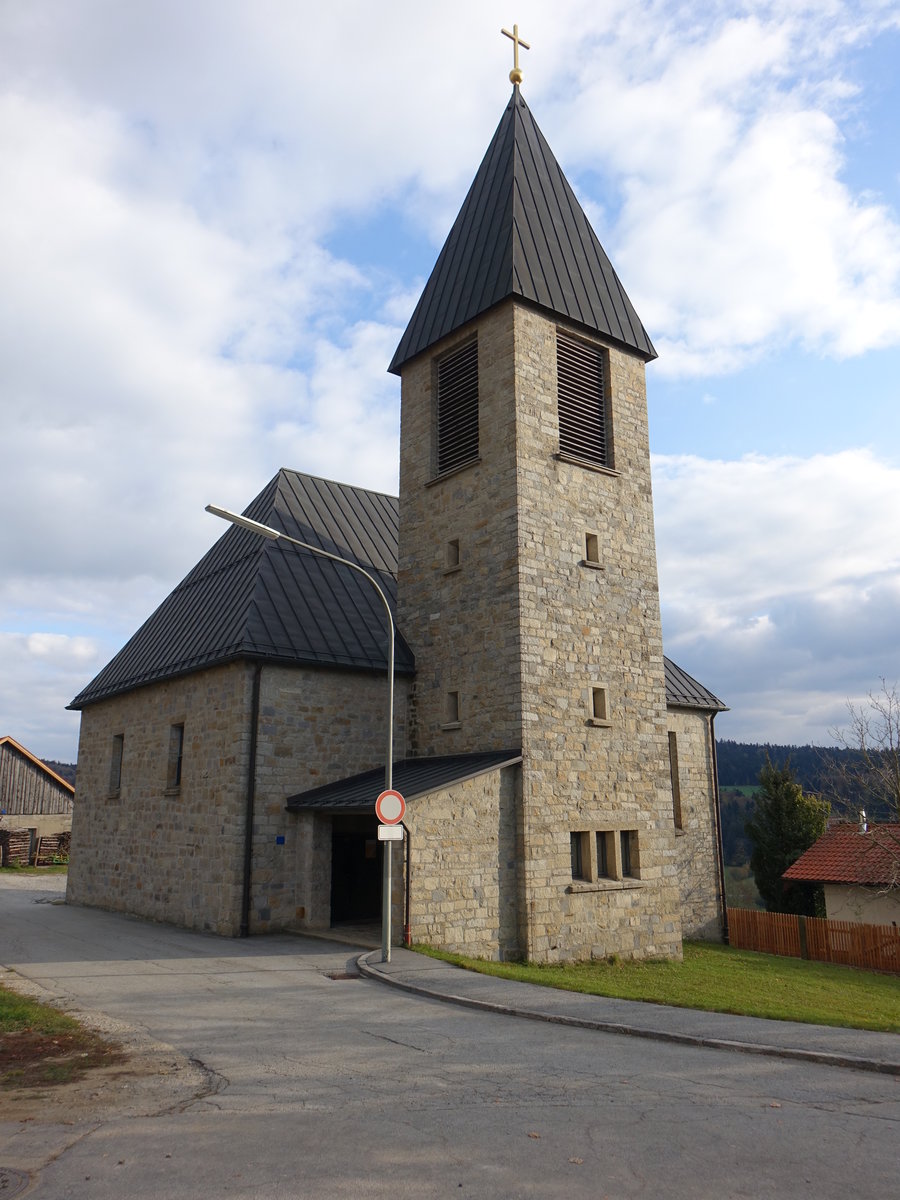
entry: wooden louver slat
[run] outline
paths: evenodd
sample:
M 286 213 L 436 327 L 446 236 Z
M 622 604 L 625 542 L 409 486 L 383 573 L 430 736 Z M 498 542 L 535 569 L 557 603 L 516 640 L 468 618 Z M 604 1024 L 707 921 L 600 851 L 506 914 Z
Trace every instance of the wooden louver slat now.
M 437 473 L 445 473 L 478 458 L 478 363 L 477 340 L 472 340 L 438 364 L 437 396 Z
M 604 377 L 604 353 L 601 349 L 557 331 L 557 346 L 559 438 L 560 452 L 608 467 L 612 466 L 608 433 Z

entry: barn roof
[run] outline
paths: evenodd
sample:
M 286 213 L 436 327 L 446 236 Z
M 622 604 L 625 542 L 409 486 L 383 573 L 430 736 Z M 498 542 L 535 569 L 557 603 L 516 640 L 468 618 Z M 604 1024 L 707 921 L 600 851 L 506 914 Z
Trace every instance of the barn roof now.
M 34 755 L 9 735 L 0 737 L 0 748 L 7 747 L 21 756 L 31 764 L 37 768 L 51 780 L 60 786 L 73 797 L 75 789 L 73 785 L 56 773 L 45 763 Z
M 388 369 L 397 374 L 405 363 L 453 331 L 510 296 L 530 302 L 549 313 L 569 320 L 634 351 L 647 362 L 657 356 L 651 341 L 573 191 L 517 87 L 510 100 Z

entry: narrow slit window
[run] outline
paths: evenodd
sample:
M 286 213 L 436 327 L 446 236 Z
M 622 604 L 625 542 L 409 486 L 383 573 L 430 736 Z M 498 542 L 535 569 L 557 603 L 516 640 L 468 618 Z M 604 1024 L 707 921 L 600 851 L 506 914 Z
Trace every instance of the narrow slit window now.
M 609 718 L 608 713 L 608 695 L 606 686 L 593 686 L 591 690 L 590 715 L 593 720 L 606 722 Z
M 169 749 L 167 775 L 167 790 L 173 791 L 181 788 L 184 745 L 184 723 L 180 724 L 173 724 L 170 728 Z
M 560 453 L 608 468 L 613 466 L 612 443 L 606 384 L 606 352 L 601 348 L 557 330 L 557 358 L 559 445 Z
M 678 755 L 677 736 L 675 732 L 669 731 L 668 736 L 669 760 L 673 807 L 674 824 L 676 829 L 683 830 L 683 821 L 681 801 Z
M 597 534 L 588 532 L 585 536 L 585 562 L 593 564 L 599 564 L 599 539 Z
M 437 364 L 436 465 L 438 475 L 446 473 L 477 459 L 479 453 L 478 404 L 478 339 L 474 339 L 442 359 Z
M 118 794 L 121 787 L 123 758 L 124 752 L 124 734 L 113 735 L 110 768 L 109 790 L 111 794 Z
M 461 561 L 460 554 L 460 542 L 457 537 L 448 541 L 445 546 L 445 569 L 449 571 L 457 569 L 460 565 Z

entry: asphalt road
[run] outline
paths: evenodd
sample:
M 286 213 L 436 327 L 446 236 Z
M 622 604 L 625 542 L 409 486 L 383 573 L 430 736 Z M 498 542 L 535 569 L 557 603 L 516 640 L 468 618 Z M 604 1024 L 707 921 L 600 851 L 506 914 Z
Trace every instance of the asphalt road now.
M 650 1041 L 479 1012 L 397 992 L 373 980 L 338 978 L 357 958 L 345 945 L 282 937 L 233 942 L 52 902 L 53 891 L 5 884 L 0 890 L 0 962 L 56 1000 L 107 1016 L 140 1040 L 172 1047 L 172 1079 L 159 1078 L 152 1105 L 138 1099 L 94 1120 L 6 1121 L 0 1124 L 0 1170 L 31 1172 L 31 1196 L 46 1200 L 126 1200 L 236 1197 L 263 1200 L 346 1197 L 591 1198 L 665 1197 L 670 1200 L 784 1197 L 819 1200 L 897 1196 L 900 1136 L 900 1080 L 893 1076 Z

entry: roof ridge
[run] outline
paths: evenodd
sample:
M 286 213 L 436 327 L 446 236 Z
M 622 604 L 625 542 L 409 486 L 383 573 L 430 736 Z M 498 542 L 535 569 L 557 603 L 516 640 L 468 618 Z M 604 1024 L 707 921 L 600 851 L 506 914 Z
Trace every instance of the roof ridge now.
M 506 299 L 517 298 L 623 346 L 648 361 L 657 354 L 584 210 L 518 87 L 514 89 L 390 364 L 388 370 L 396 374 L 405 363 Z
M 64 787 L 74 795 L 75 789 L 70 783 L 59 775 L 42 760 L 35 755 L 10 735 L 0 736 L 0 745 L 9 744 Z

